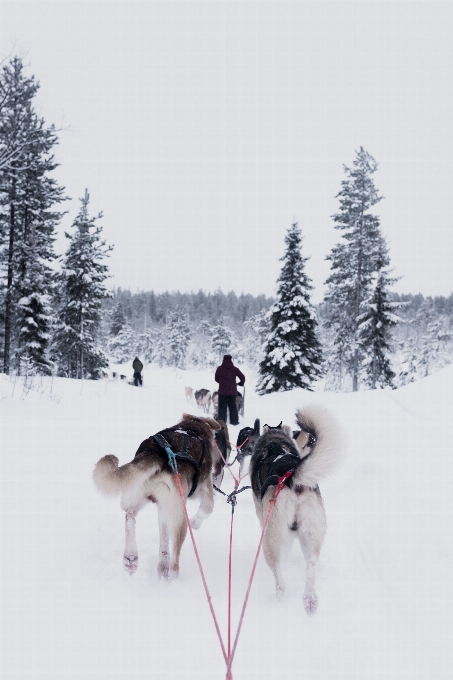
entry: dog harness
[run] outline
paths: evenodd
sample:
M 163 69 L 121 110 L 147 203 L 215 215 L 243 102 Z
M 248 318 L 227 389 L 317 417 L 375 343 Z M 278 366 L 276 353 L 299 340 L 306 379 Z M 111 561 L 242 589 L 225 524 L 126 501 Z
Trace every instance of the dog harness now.
M 261 491 L 261 501 L 269 487 L 278 485 L 278 480 L 288 472 L 292 473 L 285 481 L 285 485 L 288 485 L 290 480 L 296 469 L 312 455 L 313 451 L 303 458 L 296 454 L 286 449 L 280 444 L 276 442 L 272 442 L 268 445 L 266 455 L 258 461 L 257 468 L 257 473 Z M 262 470 L 264 464 L 269 466 L 268 474 L 263 483 Z M 309 440 L 311 447 L 317 441 L 312 434 Z M 281 430 L 281 423 L 276 427 L 268 428 L 274 430 Z M 311 490 L 316 490 L 316 487 L 307 487 Z
M 193 433 L 189 435 L 189 433 L 183 430 L 164 430 L 150 437 L 167 453 L 169 464 L 175 474 L 177 471 L 177 460 L 183 460 L 192 464 L 194 468 L 195 472 L 194 478 L 192 483 L 192 487 L 188 495 L 189 497 L 193 495 L 197 488 L 201 469 L 205 456 L 205 450 L 206 446 L 204 440 L 196 434 Z M 182 452 L 173 452 L 170 445 L 161 432 L 175 432 L 183 435 L 184 447 Z M 202 445 L 202 454 L 199 464 L 189 452 L 189 436 L 198 439 Z

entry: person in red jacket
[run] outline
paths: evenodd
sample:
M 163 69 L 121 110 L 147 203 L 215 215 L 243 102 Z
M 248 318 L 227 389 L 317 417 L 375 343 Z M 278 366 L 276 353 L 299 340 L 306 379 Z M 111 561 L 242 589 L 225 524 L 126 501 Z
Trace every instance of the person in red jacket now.
M 230 425 L 239 425 L 238 411 L 236 405 L 237 388 L 236 377 L 240 379 L 239 386 L 243 386 L 245 382 L 245 377 L 239 369 L 234 366 L 231 355 L 225 355 L 222 363 L 216 370 L 215 377 L 215 381 L 219 383 L 219 388 L 218 393 L 219 397 L 218 408 L 218 420 L 222 420 L 226 422 L 227 418 L 227 408 L 228 406 L 230 417 Z

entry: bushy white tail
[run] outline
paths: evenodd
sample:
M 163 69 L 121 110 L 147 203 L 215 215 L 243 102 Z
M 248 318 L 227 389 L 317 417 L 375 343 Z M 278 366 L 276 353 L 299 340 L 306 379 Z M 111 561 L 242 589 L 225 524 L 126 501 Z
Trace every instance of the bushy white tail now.
M 145 479 L 153 475 L 158 469 L 157 463 L 155 469 L 149 468 L 145 470 L 141 470 L 130 462 L 118 468 L 118 458 L 113 455 L 107 455 L 100 459 L 95 466 L 93 473 L 93 479 L 95 484 L 100 492 L 107 496 L 117 496 L 122 493 L 128 491 L 142 483 Z
M 312 434 L 317 438 L 312 454 L 302 466 L 302 472 L 304 480 L 307 484 L 315 485 L 319 479 L 333 473 L 341 461 L 343 452 L 345 437 L 343 429 L 334 415 L 322 405 L 311 404 L 296 411 L 296 421 L 301 430 Z M 305 450 L 309 452 L 308 445 Z M 305 451 L 301 450 L 302 456 Z

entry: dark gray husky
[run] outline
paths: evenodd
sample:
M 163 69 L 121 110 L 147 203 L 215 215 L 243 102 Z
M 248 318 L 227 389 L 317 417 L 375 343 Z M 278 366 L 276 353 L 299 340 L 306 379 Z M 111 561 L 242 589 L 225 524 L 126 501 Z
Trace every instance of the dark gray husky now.
M 276 427 L 263 426 L 263 435 L 257 438 L 251 433 L 254 446 L 250 464 L 250 473 L 254 500 L 258 519 L 263 526 L 278 478 L 283 476 L 285 472 L 292 470 L 292 474 L 281 491 L 271 515 L 264 539 L 263 550 L 266 561 L 274 575 L 278 598 L 283 594 L 285 586 L 282 574 L 282 561 L 294 538 L 298 537 L 306 563 L 306 584 L 303 599 L 305 610 L 309 613 L 316 612 L 318 600 L 315 588 L 316 567 L 326 530 L 326 521 L 324 508 L 318 485 L 318 479 L 332 471 L 339 461 L 341 432 L 340 428 L 331 414 L 321 406 L 310 406 L 296 411 L 296 420 L 300 431 L 293 434 L 289 426 L 280 424 Z

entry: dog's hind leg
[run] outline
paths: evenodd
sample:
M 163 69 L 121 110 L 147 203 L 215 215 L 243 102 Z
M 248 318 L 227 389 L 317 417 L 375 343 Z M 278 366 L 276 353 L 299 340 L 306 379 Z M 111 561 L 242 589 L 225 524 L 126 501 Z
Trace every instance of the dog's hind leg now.
M 169 580 L 170 555 L 169 536 L 169 531 L 167 522 L 164 519 L 160 506 L 159 507 L 158 513 L 159 533 L 160 540 L 159 545 L 159 561 L 157 569 L 159 578 L 162 577 Z
M 212 482 L 212 477 L 210 476 L 203 482 L 198 485 L 198 493 L 200 500 L 200 505 L 197 513 L 190 520 L 192 528 L 196 529 L 200 528 L 201 524 L 213 511 L 214 507 L 214 498 Z
M 306 583 L 303 598 L 304 608 L 308 614 L 312 614 L 316 612 L 318 604 L 318 597 L 315 589 L 316 573 L 316 568 L 325 534 L 326 527 L 325 520 L 325 515 L 321 500 L 316 496 L 314 492 L 309 492 L 311 497 L 309 507 L 306 506 L 303 518 L 297 530 L 299 539 L 306 563 Z
M 288 531 L 286 522 L 282 512 L 279 512 L 279 508 L 275 507 L 271 516 L 263 541 L 263 551 L 266 561 L 274 576 L 276 589 L 276 595 L 279 600 L 283 596 L 285 589 L 285 584 L 281 565 L 282 559 L 289 546 Z
M 133 575 L 137 569 L 138 565 L 138 552 L 136 542 L 135 530 L 136 520 L 135 518 L 138 511 L 137 507 L 131 507 L 126 510 L 126 518 L 125 522 L 126 536 L 125 547 L 123 559 L 124 566 L 127 572 L 131 575 Z
M 169 578 L 174 579 L 178 577 L 179 573 L 179 562 L 181 549 L 187 533 L 187 522 L 184 514 L 181 512 L 174 524 L 172 528 L 171 560 L 170 565 Z

